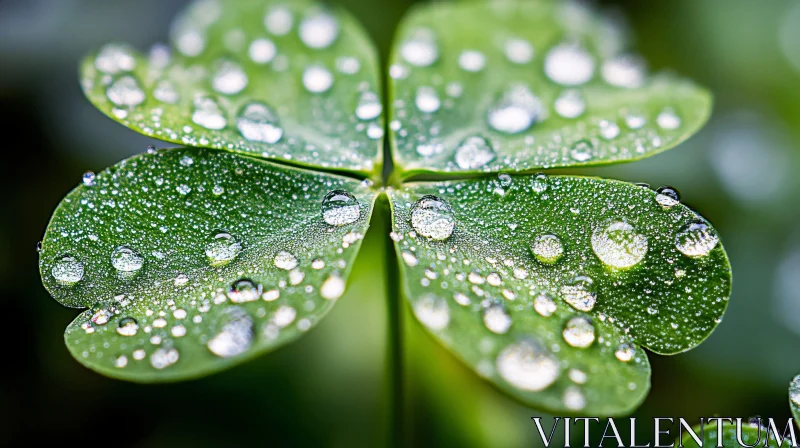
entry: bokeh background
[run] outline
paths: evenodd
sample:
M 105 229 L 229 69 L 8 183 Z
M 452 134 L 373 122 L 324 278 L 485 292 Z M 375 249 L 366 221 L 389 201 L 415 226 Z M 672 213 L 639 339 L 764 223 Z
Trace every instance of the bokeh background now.
M 295 344 L 219 375 L 180 384 L 145 386 L 111 380 L 86 370 L 71 358 L 63 344 L 63 329 L 78 312 L 61 307 L 40 285 L 35 246 L 60 198 L 78 183 L 84 170 L 98 171 L 155 143 L 105 118 L 82 97 L 77 78 L 77 63 L 87 52 L 110 40 L 128 41 L 143 49 L 165 39 L 170 19 L 188 2 L 183 0 L 0 0 L 0 145 L 6 181 L 0 224 L 0 352 L 0 446 L 34 443 L 112 444 L 116 446 L 379 446 L 385 444 L 387 397 L 385 351 L 386 313 L 382 274 L 374 269 L 383 263 L 383 242 L 374 234 L 366 239 L 349 291 L 319 327 Z M 695 350 L 670 358 L 651 354 L 653 390 L 634 417 L 681 416 L 691 420 L 710 415 L 788 418 L 787 385 L 800 370 L 800 109 L 800 2 L 793 0 L 707 0 L 603 1 L 598 6 L 626 18 L 636 39 L 634 48 L 645 56 L 653 70 L 669 67 L 708 86 L 717 98 L 711 121 L 698 135 L 676 149 L 634 164 L 581 171 L 589 174 L 678 187 L 686 204 L 702 212 L 719 230 L 734 267 L 734 289 L 726 317 L 709 339 Z M 537 446 L 530 417 L 539 413 L 518 405 L 475 377 L 430 340 L 415 324 L 407 326 L 409 441 L 416 446 Z M 413 0 L 338 0 L 362 20 L 385 56 L 393 29 Z M 651 429 L 639 427 L 643 440 Z

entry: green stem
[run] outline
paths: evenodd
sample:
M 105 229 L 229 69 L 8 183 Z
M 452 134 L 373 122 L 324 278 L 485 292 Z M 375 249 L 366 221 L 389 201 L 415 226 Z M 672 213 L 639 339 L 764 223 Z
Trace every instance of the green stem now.
M 391 213 L 388 198 L 384 195 L 382 201 L 385 206 L 383 216 L 387 225 L 384 226 L 385 250 L 387 311 L 389 324 L 388 329 L 387 360 L 390 392 L 389 439 L 387 446 L 401 447 L 405 446 L 405 388 L 403 343 L 402 339 L 403 325 L 402 317 L 404 310 L 400 291 L 399 274 L 399 268 L 393 242 L 388 235 L 391 230 Z

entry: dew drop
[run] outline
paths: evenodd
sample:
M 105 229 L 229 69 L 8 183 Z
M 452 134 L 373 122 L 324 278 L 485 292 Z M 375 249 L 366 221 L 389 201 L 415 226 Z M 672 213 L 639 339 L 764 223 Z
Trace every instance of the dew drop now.
M 559 84 L 572 86 L 584 84 L 590 80 L 594 73 L 595 65 L 593 57 L 580 45 L 573 43 L 562 43 L 552 48 L 546 55 L 544 65 L 545 74 L 553 81 Z
M 606 120 L 601 120 L 599 124 L 600 135 L 606 140 L 611 140 L 617 137 L 620 133 L 620 129 L 618 125 L 614 122 Z
M 447 327 L 450 319 L 450 314 L 447 302 L 442 298 L 432 294 L 429 294 L 424 296 L 414 304 L 413 309 L 418 320 L 430 330 L 441 330 Z
M 460 53 L 458 61 L 459 67 L 468 72 L 479 72 L 486 66 L 486 58 L 484 54 L 476 50 L 465 50 Z
M 789 392 L 789 396 L 792 402 L 795 406 L 800 406 L 800 375 L 796 375 L 790 384 Z
M 277 53 L 277 48 L 271 40 L 264 38 L 254 40 L 250 45 L 248 51 L 249 56 L 252 61 L 258 64 L 266 64 L 273 60 Z
M 542 316 L 547 317 L 551 316 L 555 312 L 557 308 L 555 301 L 551 298 L 549 294 L 543 292 L 538 294 L 534 297 L 533 307 L 536 312 Z
M 593 145 L 589 140 L 583 139 L 576 142 L 570 150 L 570 157 L 574 160 L 578 162 L 586 162 L 590 160 L 593 156 Z
M 167 80 L 160 80 L 156 85 L 153 90 L 153 96 L 159 101 L 169 104 L 175 104 L 179 101 L 180 97 L 174 85 L 171 81 Z
M 261 286 L 256 284 L 252 280 L 246 279 L 240 279 L 232 284 L 228 292 L 228 298 L 234 303 L 242 303 L 254 301 L 259 299 L 261 294 Z
M 624 343 L 619 345 L 615 351 L 615 357 L 620 361 L 624 362 L 628 362 L 632 360 L 635 353 L 634 347 L 628 343 Z
M 497 371 L 504 380 L 518 389 L 530 391 L 540 391 L 551 385 L 560 376 L 560 366 L 557 358 L 542 346 L 539 342 L 532 339 L 524 339 L 507 346 L 500 352 L 496 360 Z
M 585 408 L 586 404 L 586 399 L 584 395 L 577 386 L 570 386 L 565 390 L 563 398 L 564 404 L 567 409 L 574 411 L 579 411 Z
M 554 107 L 557 113 L 562 117 L 571 119 L 576 118 L 582 115 L 586 108 L 586 104 L 582 96 L 578 90 L 570 89 L 565 91 L 555 100 Z
M 321 286 L 319 291 L 321 296 L 325 299 L 330 300 L 334 300 L 339 298 L 344 293 L 345 289 L 345 281 L 340 277 L 336 275 L 332 275 L 326 279 Z
M 327 12 L 318 12 L 303 19 L 299 26 L 299 35 L 302 42 L 310 48 L 317 49 L 323 49 L 328 47 L 337 39 L 339 32 L 339 25 L 337 20 L 334 16 Z
M 674 130 L 680 127 L 681 123 L 681 119 L 677 114 L 672 108 L 666 108 L 660 112 L 656 119 L 656 123 L 661 129 L 670 130 Z
M 127 366 L 128 362 L 128 358 L 124 355 L 119 355 L 121 356 L 116 357 L 114 361 L 114 366 L 118 368 L 123 368 Z
M 129 72 L 134 70 L 136 66 L 136 60 L 132 49 L 126 45 L 122 44 L 110 43 L 102 47 L 95 59 L 95 67 L 102 72 L 113 75 L 122 72 Z
M 400 50 L 401 57 L 409 63 L 419 67 L 426 67 L 432 65 L 438 58 L 439 52 L 435 40 L 435 35 L 430 29 L 419 29 L 414 32 L 413 36 L 402 44 Z
M 270 144 L 276 143 L 283 137 L 283 129 L 280 127 L 277 115 L 270 107 L 260 102 L 251 102 L 242 108 L 237 119 L 237 128 L 243 137 L 248 140 Z
M 223 60 L 217 63 L 217 68 L 212 79 L 212 86 L 214 90 L 222 94 L 229 95 L 233 95 L 242 91 L 248 85 L 248 78 L 242 67 L 238 64 L 229 60 Z
M 452 208 L 444 200 L 432 195 L 425 195 L 413 204 L 411 215 L 411 223 L 416 232 L 427 238 L 437 241 L 445 240 L 452 235 L 455 225 L 455 220 Z
M 545 234 L 536 237 L 531 247 L 531 249 L 535 257 L 542 263 L 551 264 L 556 262 L 563 256 L 564 250 L 561 240 L 555 235 L 549 234 Z
M 192 118 L 193 122 L 209 130 L 220 130 L 226 128 L 226 119 L 217 101 L 210 97 L 206 96 L 198 96 L 194 101 L 194 108 Z
M 330 89 L 333 84 L 334 78 L 330 71 L 320 65 L 309 65 L 304 71 L 302 78 L 303 84 L 308 91 L 312 93 L 323 93 Z
M 492 303 L 484 307 L 482 316 L 485 326 L 494 333 L 499 334 L 507 333 L 512 323 L 512 320 L 510 316 L 502 305 L 498 303 Z
M 648 241 L 645 236 L 637 232 L 632 225 L 624 221 L 613 221 L 596 228 L 592 234 L 591 245 L 595 254 L 605 265 L 619 269 L 629 268 L 638 264 L 643 260 L 648 250 Z
M 114 313 L 108 309 L 104 308 L 100 308 L 94 313 L 90 319 L 93 324 L 99 325 L 103 325 L 107 324 Z
M 274 260 L 274 265 L 279 269 L 286 270 L 288 271 L 293 269 L 298 266 L 298 261 L 296 257 L 290 253 L 284 251 L 280 251 L 275 255 Z
M 247 351 L 251 345 L 253 340 L 253 321 L 246 311 L 238 307 L 231 307 L 224 310 L 221 319 L 224 323 L 221 330 L 218 334 L 208 341 L 207 346 L 212 353 L 220 357 L 226 358 L 239 355 Z
M 677 249 L 686 256 L 693 257 L 701 257 L 706 256 L 715 248 L 719 241 L 718 235 L 714 229 L 708 225 L 699 221 L 695 221 L 686 225 L 676 234 L 675 243 Z
M 536 120 L 543 118 L 544 108 L 540 100 L 523 84 L 514 84 L 503 93 L 488 110 L 487 119 L 490 127 L 496 131 L 508 134 L 516 134 L 528 130 Z
M 606 82 L 614 86 L 626 88 L 636 88 L 643 85 L 645 76 L 645 67 L 642 59 L 632 55 L 627 54 L 614 57 L 604 62 L 601 68 L 601 75 Z
M 372 120 L 380 116 L 382 112 L 382 105 L 379 96 L 370 90 L 365 92 L 361 93 L 355 112 L 356 116 L 359 120 L 366 121 Z
M 264 18 L 264 25 L 268 32 L 275 35 L 282 36 L 290 32 L 292 28 L 294 20 L 291 12 L 286 6 L 275 6 L 270 9 Z
M 142 268 L 144 261 L 144 257 L 134 250 L 126 246 L 119 246 L 111 253 L 111 263 L 114 268 L 121 272 L 135 272 Z
M 134 107 L 145 101 L 145 94 L 139 85 L 138 81 L 131 76 L 126 75 L 115 80 L 108 88 L 106 92 L 108 99 L 113 103 L 121 107 Z
M 218 230 L 211 233 L 206 240 L 205 253 L 209 263 L 213 266 L 218 266 L 226 264 L 235 258 L 241 251 L 242 247 L 240 242 L 228 232 L 222 230 Z
M 548 178 L 546 174 L 542 173 L 538 173 L 533 176 L 532 180 L 531 187 L 534 192 L 540 194 L 547 190 L 548 184 Z
M 669 186 L 662 186 L 657 189 L 656 199 L 658 205 L 665 209 L 669 209 L 681 202 L 679 194 L 677 190 Z
M 457 147 L 455 153 L 455 161 L 459 168 L 466 170 L 473 170 L 481 168 L 485 166 L 490 162 L 495 159 L 496 154 L 493 148 L 485 138 L 478 136 L 471 136 L 464 139 Z
M 570 346 L 580 348 L 587 348 L 595 341 L 595 330 L 593 325 L 587 317 L 579 316 L 570 319 L 566 324 L 563 330 L 562 335 L 564 339 Z
M 429 86 L 420 86 L 417 90 L 415 99 L 415 103 L 418 109 L 419 110 L 424 113 L 432 113 L 437 111 L 441 107 L 441 102 L 434 88 Z
M 138 331 L 139 327 L 138 323 L 135 318 L 129 317 L 125 317 L 119 320 L 117 329 L 116 330 L 119 335 L 128 337 L 136 335 Z
M 597 299 L 597 292 L 593 280 L 587 276 L 580 275 L 575 277 L 561 287 L 560 292 L 564 301 L 576 309 L 585 312 L 591 311 L 595 306 Z
M 326 194 L 322 201 L 322 213 L 324 221 L 330 225 L 337 226 L 341 226 L 353 223 L 357 221 L 360 215 L 360 205 L 356 198 L 351 193 L 341 190 L 333 190 Z
M 151 365 L 155 368 L 160 370 L 170 366 L 176 363 L 179 359 L 179 352 L 173 348 L 171 349 L 159 348 L 151 354 L 150 359 Z
M 96 175 L 92 171 L 88 171 L 83 175 L 82 180 L 83 185 L 84 185 L 88 187 L 94 186 L 96 183 Z
M 504 51 L 505 55 L 509 61 L 515 64 L 525 64 L 531 61 L 534 55 L 534 48 L 529 41 L 518 38 L 513 38 L 508 40 L 507 40 L 504 46 Z

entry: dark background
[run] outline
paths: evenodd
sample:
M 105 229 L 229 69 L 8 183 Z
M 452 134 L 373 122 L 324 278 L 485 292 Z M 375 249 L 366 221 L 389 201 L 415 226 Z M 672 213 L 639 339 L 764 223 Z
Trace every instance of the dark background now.
M 172 0 L 0 0 L 0 149 L 6 181 L 0 228 L 0 357 L 0 445 L 11 446 L 33 443 L 111 444 L 115 446 L 215 445 L 324 446 L 374 446 L 384 443 L 385 397 L 383 277 L 369 269 L 382 263 L 381 242 L 368 237 L 347 294 L 321 326 L 293 345 L 226 372 L 204 379 L 169 385 L 144 386 L 112 380 L 88 371 L 71 358 L 63 344 L 63 330 L 77 313 L 51 299 L 40 283 L 35 249 L 53 209 L 86 170 L 98 171 L 155 143 L 105 118 L 81 95 L 76 65 L 85 54 L 110 40 L 127 41 L 141 48 L 165 39 L 169 22 L 186 1 Z M 717 226 L 734 267 L 734 291 L 724 321 L 705 343 L 691 352 L 669 358 L 651 354 L 653 389 L 635 417 L 681 416 L 691 420 L 710 415 L 788 418 L 787 385 L 800 368 L 800 205 L 797 170 L 800 163 L 800 3 L 789 0 L 668 0 L 646 1 L 601 1 L 601 5 L 626 15 L 636 38 L 635 46 L 655 70 L 667 66 L 708 86 L 715 93 L 715 111 L 709 124 L 692 140 L 664 154 L 630 165 L 581 171 L 596 175 L 677 187 L 688 205 L 698 210 Z M 410 440 L 418 446 L 534 446 L 535 430 L 529 418 L 536 413 L 499 394 L 449 357 L 423 334 L 412 331 L 408 343 L 411 411 Z M 341 0 L 366 26 L 385 55 L 395 25 L 412 0 Z M 643 440 L 652 429 L 641 427 Z

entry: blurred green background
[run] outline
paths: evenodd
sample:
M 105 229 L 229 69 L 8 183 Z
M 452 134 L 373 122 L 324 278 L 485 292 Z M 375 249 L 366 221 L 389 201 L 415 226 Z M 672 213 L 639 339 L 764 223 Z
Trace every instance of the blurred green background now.
M 54 302 L 40 284 L 35 247 L 55 206 L 87 170 L 98 171 L 155 143 L 103 117 L 81 96 L 76 66 L 84 54 L 110 40 L 128 41 L 142 48 L 165 39 L 171 18 L 188 2 L 181 0 L 0 0 L 0 130 L 7 181 L 0 231 L 0 294 L 5 318 L 0 333 L 5 359 L 0 370 L 0 446 L 33 443 L 105 443 L 117 446 L 379 446 L 384 444 L 387 406 L 385 351 L 386 313 L 383 280 L 383 232 L 369 233 L 347 294 L 316 330 L 292 345 L 227 372 L 203 379 L 171 385 L 143 386 L 103 378 L 74 362 L 63 345 L 63 330 L 77 313 Z M 712 0 L 608 1 L 597 6 L 626 19 L 636 39 L 633 46 L 649 60 L 651 70 L 669 67 L 708 86 L 717 97 L 711 122 L 694 138 L 670 152 L 634 164 L 588 170 L 582 173 L 678 187 L 686 204 L 702 212 L 719 230 L 734 267 L 734 291 L 724 320 L 705 343 L 689 353 L 671 357 L 651 355 L 653 389 L 634 417 L 681 416 L 691 420 L 711 415 L 788 418 L 787 385 L 793 375 L 800 372 L 800 184 L 796 172 L 800 163 L 800 1 Z M 541 414 L 512 402 L 466 370 L 407 319 L 409 441 L 416 446 L 536 446 L 536 430 L 529 417 Z M 394 26 L 413 0 L 339 0 L 364 23 L 385 56 Z M 640 428 L 642 440 L 649 438 L 649 426 Z

